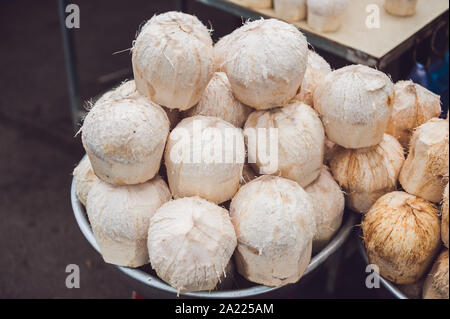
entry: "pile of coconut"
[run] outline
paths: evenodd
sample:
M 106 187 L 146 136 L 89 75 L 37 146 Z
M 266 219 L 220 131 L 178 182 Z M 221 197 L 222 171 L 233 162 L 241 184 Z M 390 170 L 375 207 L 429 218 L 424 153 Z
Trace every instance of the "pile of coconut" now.
M 392 256 L 408 258 L 417 253 L 419 257 L 433 260 L 438 250 L 441 230 L 437 209 L 431 202 L 440 202 L 448 174 L 448 122 L 434 118 L 440 113 L 440 97 L 411 82 L 392 83 L 389 77 L 379 71 L 360 65 L 350 66 L 334 71 L 324 59 L 309 49 L 305 36 L 293 25 L 274 19 L 248 22 L 213 45 L 209 30 L 194 16 L 177 12 L 169 12 L 152 17 L 141 29 L 132 49 L 133 79 L 105 94 L 93 105 L 81 128 L 83 145 L 88 155 L 73 170 L 78 198 L 84 205 L 95 237 L 106 263 L 129 267 L 138 267 L 149 264 L 159 277 L 180 292 L 211 291 L 237 271 L 244 278 L 254 283 L 275 287 L 299 282 L 313 255 L 329 243 L 341 226 L 345 206 L 357 212 L 367 213 L 363 226 L 372 221 L 378 231 L 388 227 L 400 227 L 406 252 Z M 404 189 L 411 194 L 409 203 L 427 216 L 431 228 L 423 229 L 426 221 L 403 220 L 400 214 L 417 215 L 416 210 L 392 205 L 384 196 L 397 196 L 399 178 Z M 376 259 L 377 236 L 363 227 L 370 257 L 382 266 L 382 259 Z M 442 218 L 442 232 L 448 237 L 448 204 L 446 218 Z M 395 215 L 395 208 L 400 219 L 377 217 L 375 212 Z M 429 263 L 407 261 L 426 270 Z M 411 146 L 406 162 L 404 144 Z M 396 249 L 398 241 L 393 236 L 391 249 Z M 380 244 L 387 249 L 385 236 Z

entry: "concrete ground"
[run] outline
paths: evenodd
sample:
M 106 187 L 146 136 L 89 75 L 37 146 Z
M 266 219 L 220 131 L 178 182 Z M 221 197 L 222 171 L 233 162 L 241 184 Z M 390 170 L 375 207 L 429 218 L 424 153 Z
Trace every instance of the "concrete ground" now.
M 0 298 L 130 298 L 132 290 L 124 284 L 115 268 L 104 263 L 83 237 L 74 219 L 69 199 L 69 194 L 72 170 L 84 153 L 79 137 L 74 137 L 70 113 L 61 39 L 57 14 L 56 1 L 0 0 L 0 71 L 0 215 Z M 141 22 L 149 18 L 156 12 L 163 12 L 174 8 L 172 1 L 155 1 L 141 0 L 131 1 L 84 0 L 72 2 L 79 4 L 81 15 L 81 28 L 75 32 L 82 100 L 87 100 L 117 83 L 121 79 L 110 75 L 115 73 L 126 74 L 131 70 L 130 52 L 112 54 L 130 47 L 136 31 Z M 372 297 L 372 293 L 363 288 L 364 275 L 360 258 L 353 256 L 349 264 L 344 267 L 335 297 Z M 206 23 L 213 22 L 217 37 L 228 33 L 240 24 L 241 20 L 191 1 L 187 10 L 195 13 Z M 80 267 L 81 289 L 67 289 L 65 285 L 67 264 L 76 264 Z M 314 296 L 326 296 L 317 288 L 311 288 Z

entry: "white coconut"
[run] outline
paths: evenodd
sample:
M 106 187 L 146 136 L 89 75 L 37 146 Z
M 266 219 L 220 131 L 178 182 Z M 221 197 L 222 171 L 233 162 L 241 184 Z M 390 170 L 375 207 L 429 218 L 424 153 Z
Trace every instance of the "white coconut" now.
M 332 32 L 337 31 L 340 27 L 343 21 L 346 12 L 349 5 L 349 0 L 308 0 L 307 2 L 308 14 L 307 12 L 308 18 L 307 17 L 308 26 L 315 30 L 321 32 Z
M 448 182 L 443 195 L 443 200 L 441 210 L 442 210 L 441 225 L 441 234 L 442 240 L 444 244 L 448 249 L 449 247 L 449 186 Z
M 314 96 L 314 107 L 321 114 L 326 133 L 330 140 L 346 148 L 362 148 L 376 145 L 380 143 L 391 115 L 394 92 L 394 86 L 389 77 L 381 72 L 363 65 L 351 65 L 332 72 L 326 76 L 325 83 L 316 89 Z
M 153 217 L 148 232 L 148 246 L 151 265 L 161 279 L 169 284 L 180 292 L 188 292 L 214 289 L 224 273 L 236 246 L 236 236 L 227 210 L 198 197 L 189 197 L 175 200 L 168 202 L 159 208 Z
M 228 40 L 230 37 L 230 35 L 227 35 L 221 38 L 220 38 L 218 42 L 214 45 L 214 64 L 215 72 L 223 72 L 224 62 L 225 64 L 227 54 L 228 52 Z
M 187 117 L 198 115 L 211 116 L 220 118 L 232 124 L 237 127 L 242 127 L 246 120 L 252 109 L 238 101 L 234 96 L 228 79 L 225 73 L 221 72 L 216 72 L 203 93 L 201 98 L 198 104 L 192 108 L 186 111 L 184 115 Z
M 344 212 L 345 202 L 344 196 L 339 186 L 334 179 L 326 166 L 323 166 L 320 176 L 311 184 L 305 188 L 305 190 L 311 198 L 315 209 L 315 220 L 317 229 L 313 239 L 313 251 L 317 251 L 325 246 L 340 227 L 341 225 Z
M 423 299 L 449 299 L 449 250 L 445 249 L 439 256 L 434 264 L 432 269 L 426 278 L 424 285 L 423 292 Z
M 228 51 L 224 65 L 224 69 L 229 79 L 233 92 L 238 100 L 245 104 L 257 109 L 267 109 L 287 104 L 295 95 L 302 82 L 306 68 L 308 51 L 306 38 L 297 28 L 290 24 L 274 19 L 262 19 L 245 24 L 227 37 Z
M 78 200 L 84 205 L 86 205 L 88 194 L 90 190 L 94 184 L 99 182 L 99 180 L 93 171 L 91 164 L 87 156 L 80 161 L 76 167 L 73 172 L 74 180 L 75 180 L 76 192 Z
M 393 136 L 401 143 L 404 148 L 408 148 L 411 136 L 414 129 L 434 117 L 438 117 L 441 112 L 441 108 L 440 97 L 423 87 L 411 81 L 398 81 L 394 87 L 395 95 L 393 106 L 393 111 L 385 132 Z
M 389 13 L 393 15 L 400 16 L 411 16 L 415 14 L 416 12 L 417 0 L 385 0 L 384 5 L 385 10 Z
M 165 162 L 170 189 L 175 198 L 195 196 L 199 196 L 215 203 L 221 203 L 231 199 L 238 189 L 245 159 L 245 145 L 242 130 L 219 118 L 197 115 L 181 121 L 169 136 L 165 152 Z
M 277 16 L 281 19 L 289 21 L 297 21 L 304 20 L 306 17 L 307 9 L 306 4 L 306 0 L 274 0 L 274 9 Z
M 267 9 L 272 7 L 272 0 L 240 0 L 241 3 L 246 6 L 251 8 L 258 9 Z
M 389 135 L 385 134 L 381 143 L 374 147 L 358 149 L 347 149 L 340 147 L 335 151 L 333 157 L 330 161 L 330 167 L 334 177 L 346 193 L 346 206 L 357 212 L 366 213 L 379 197 L 385 194 L 396 190 L 397 182 L 400 171 L 405 160 L 402 147 L 396 139 Z
M 134 44 L 132 51 L 132 60 L 134 76 L 137 88 L 141 94 L 145 95 L 153 101 L 166 107 L 172 109 L 186 110 L 195 105 L 199 100 L 203 91 L 213 75 L 214 69 L 214 55 L 212 41 L 208 30 L 196 17 L 179 12 L 168 12 L 153 17 L 143 26 Z
M 378 266 L 381 275 L 391 281 L 398 284 L 410 284 L 419 280 L 431 264 L 440 246 L 440 229 L 439 212 L 434 205 L 418 197 L 402 192 L 392 192 L 381 197 L 365 216 L 362 224 L 363 236 L 370 263 Z
M 131 267 L 138 267 L 148 263 L 149 259 L 147 245 L 147 234 L 151 218 L 159 207 L 172 197 L 166 183 L 157 175 L 155 178 L 143 184 L 128 186 L 117 186 L 102 182 L 94 184 L 89 193 L 87 201 L 87 212 L 94 235 L 105 262 L 117 265 Z
M 124 82 L 118 87 L 103 94 L 100 98 L 96 103 L 100 104 L 106 102 L 112 103 L 112 102 L 124 99 L 128 99 L 142 101 L 142 103 L 148 103 L 148 98 L 139 93 L 134 80 L 129 80 Z M 165 107 L 162 107 L 166 113 L 168 117 L 170 124 L 171 129 L 176 126 L 179 120 L 179 114 L 178 110 L 174 109 L 169 109 Z
M 310 261 L 311 255 L 312 240 L 316 229 L 314 216 L 315 212 L 309 195 L 295 182 L 279 177 L 266 175 L 260 177 L 241 187 L 231 203 L 230 208 L 230 214 L 238 240 L 238 245 L 235 254 L 236 265 L 239 273 L 247 279 L 253 282 L 269 286 L 280 286 L 297 282 L 301 277 Z
M 417 128 L 412 136 L 410 150 L 407 158 L 400 174 L 399 180 L 405 191 L 438 204 L 441 201 L 444 190 L 448 182 L 449 162 L 449 125 L 446 120 L 434 118 Z
M 82 141 L 96 175 L 101 179 L 112 184 L 135 184 L 142 183 L 154 177 L 158 172 L 165 144 L 169 130 L 169 121 L 167 115 L 161 107 L 147 99 L 130 97 L 116 99 L 112 94 L 112 98 L 102 99 L 94 105 L 86 117 L 82 129 Z
M 245 125 L 245 131 L 249 162 L 257 173 L 278 175 L 296 181 L 303 187 L 313 182 L 319 175 L 322 167 L 324 157 L 324 140 L 325 136 L 323 126 L 316 112 L 308 105 L 297 101 L 282 108 L 263 111 L 256 111 L 250 114 Z M 270 137 L 271 129 L 276 129 L 277 138 Z M 272 143 L 277 143 L 274 147 Z
M 308 62 L 304 78 L 302 83 L 299 89 L 297 94 L 294 99 L 295 99 L 311 106 L 314 106 L 314 93 L 317 88 L 324 83 L 327 75 L 332 72 L 330 65 L 318 54 L 313 51 L 309 50 L 308 55 Z

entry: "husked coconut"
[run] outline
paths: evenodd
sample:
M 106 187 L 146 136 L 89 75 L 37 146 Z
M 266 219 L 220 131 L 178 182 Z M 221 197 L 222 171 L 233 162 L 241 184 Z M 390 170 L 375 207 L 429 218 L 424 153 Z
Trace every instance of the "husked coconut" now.
M 329 64 L 318 54 L 313 51 L 309 50 L 308 55 L 308 62 L 304 78 L 302 83 L 295 98 L 295 99 L 305 103 L 311 106 L 314 106 L 314 99 L 313 99 L 316 88 L 323 84 L 327 75 L 331 72 L 331 68 Z
M 411 16 L 415 14 L 416 12 L 417 0 L 385 0 L 384 7 L 387 12 L 393 15 L 400 16 Z
M 244 164 L 242 175 L 240 182 L 241 185 L 244 185 L 257 178 L 258 176 L 254 171 L 250 165 L 246 163 L 247 164 Z
M 90 190 L 94 184 L 99 182 L 99 180 L 92 170 L 92 167 L 88 157 L 86 155 L 78 164 L 74 170 L 73 174 L 75 182 L 77 198 L 84 205 L 86 205 L 88 194 Z
M 323 166 L 319 177 L 311 184 L 305 188 L 305 190 L 311 198 L 315 209 L 315 220 L 317 229 L 313 238 L 313 251 L 317 251 L 325 246 L 340 227 L 341 225 L 344 212 L 345 202 L 344 196 L 339 186 L 334 179 L 326 166 Z
M 124 99 L 128 99 L 142 101 L 142 103 L 147 103 L 148 98 L 139 93 L 134 80 L 130 80 L 124 82 L 118 87 L 103 94 L 100 98 L 96 103 L 100 104 L 106 102 L 111 102 Z M 165 107 L 162 107 L 166 113 L 168 117 L 170 124 L 171 128 L 175 127 L 178 122 L 179 114 L 178 110 L 174 109 L 169 109 Z
M 307 17 L 308 26 L 317 31 L 322 32 L 332 32 L 337 31 L 340 27 L 343 21 L 346 12 L 349 5 L 349 0 L 308 0 L 307 3 L 308 12 L 307 13 L 308 19 Z
M 314 96 L 314 107 L 321 114 L 326 133 L 330 140 L 346 148 L 361 148 L 373 146 L 380 144 L 392 111 L 392 102 L 394 95 L 394 86 L 389 77 L 381 72 L 363 65 L 351 65 L 332 72 L 326 76 L 325 83 L 316 89 Z
M 214 59 L 213 44 L 208 30 L 196 17 L 180 12 L 168 12 L 153 17 L 143 26 L 134 43 L 132 54 L 133 73 L 138 91 L 155 102 L 171 109 L 185 110 L 195 105 L 199 100 L 203 91 L 213 75 L 214 69 Z
M 206 290 L 213 290 L 223 275 L 236 246 L 236 236 L 227 210 L 198 197 L 187 197 L 168 202 L 160 207 L 152 218 L 148 232 L 148 246 L 151 265 L 161 279 L 169 284 L 180 292 L 188 292 Z
M 426 278 L 424 285 L 423 292 L 423 299 L 449 299 L 449 250 L 445 249 L 439 256 L 434 264 L 432 269 Z
M 238 243 L 235 258 L 237 269 L 240 274 L 250 281 L 268 286 L 280 286 L 297 282 L 302 276 L 309 263 L 311 256 L 312 241 L 315 231 L 314 209 L 309 195 L 295 182 L 279 177 L 264 175 L 241 187 L 237 194 L 232 200 L 230 208 L 230 216 L 236 232 Z
M 305 187 L 314 181 L 319 175 L 322 167 L 324 155 L 324 140 L 325 136 L 323 126 L 316 112 L 309 106 L 297 101 L 282 108 L 263 111 L 256 111 L 250 114 L 245 125 L 245 131 L 249 162 L 257 173 L 278 175 L 296 181 L 300 186 Z M 271 129 L 277 131 L 271 137 Z
M 449 164 L 449 125 L 446 120 L 434 118 L 417 128 L 412 137 L 409 153 L 400 174 L 399 180 L 405 191 L 435 203 L 440 203 L 444 189 L 448 182 Z
M 441 108 L 440 97 L 423 87 L 411 81 L 400 81 L 395 84 L 394 88 L 395 96 L 393 104 L 393 111 L 389 122 L 387 126 L 387 133 L 395 137 L 402 145 L 406 150 L 409 146 L 409 144 L 412 133 L 415 128 L 423 124 L 432 118 L 440 116 Z
M 121 185 L 142 183 L 154 177 L 158 172 L 165 144 L 169 131 L 169 121 L 167 115 L 161 107 L 147 99 L 127 97 L 120 99 L 111 98 L 97 102 L 85 118 L 82 130 L 82 141 L 96 175 L 105 182 Z
M 418 197 L 402 192 L 392 192 L 383 196 L 376 202 L 365 216 L 362 225 L 364 241 L 370 263 L 378 266 L 381 275 L 391 281 L 398 284 L 410 284 L 416 282 L 420 279 L 431 264 L 440 246 L 440 230 L 439 211 L 434 205 Z
M 346 206 L 357 212 L 366 213 L 375 202 L 383 195 L 392 191 L 396 190 L 397 182 L 400 171 L 405 160 L 402 147 L 396 139 L 386 133 L 383 139 L 379 145 L 373 147 L 358 149 L 347 149 L 340 147 L 335 151 L 333 157 L 330 161 L 330 167 L 334 177 L 346 193 Z
M 220 38 L 218 42 L 214 45 L 214 64 L 215 72 L 223 72 L 223 67 L 226 60 L 226 58 L 228 51 L 228 40 L 230 37 L 230 35 L 223 36 L 225 37 Z
M 306 4 L 306 0 L 274 0 L 274 9 L 277 16 L 282 19 L 289 21 L 297 21 L 304 20 L 306 17 L 307 9 Z
M 308 55 L 308 50 L 306 38 L 297 28 L 290 24 L 274 19 L 263 19 L 247 23 L 227 37 L 228 52 L 223 68 L 228 77 L 234 94 L 238 100 L 247 105 L 259 110 L 282 106 L 288 103 L 295 95 L 302 82 L 306 68 Z
M 258 9 L 267 9 L 272 7 L 272 0 L 241 0 L 241 2 L 242 4 L 251 8 Z
M 148 263 L 149 259 L 147 244 L 147 234 L 151 218 L 159 207 L 172 197 L 166 184 L 158 175 L 155 178 L 143 184 L 128 186 L 117 186 L 102 182 L 94 184 L 88 196 L 87 203 L 87 212 L 94 235 L 105 262 L 126 267 L 138 267 Z
M 206 88 L 198 104 L 184 113 L 187 118 L 196 115 L 212 116 L 220 118 L 232 124 L 237 127 L 242 127 L 246 120 L 252 109 L 238 101 L 234 96 L 228 79 L 225 73 L 221 72 L 216 72 Z
M 226 201 L 232 198 L 238 189 L 245 159 L 245 145 L 242 130 L 219 118 L 199 115 L 183 119 L 170 134 L 167 143 L 165 153 L 165 162 L 169 184 L 174 198 L 198 196 L 218 204 Z
M 443 195 L 443 200 L 441 210 L 442 208 L 441 231 L 441 236 L 445 246 L 449 249 L 449 186 L 448 182 Z

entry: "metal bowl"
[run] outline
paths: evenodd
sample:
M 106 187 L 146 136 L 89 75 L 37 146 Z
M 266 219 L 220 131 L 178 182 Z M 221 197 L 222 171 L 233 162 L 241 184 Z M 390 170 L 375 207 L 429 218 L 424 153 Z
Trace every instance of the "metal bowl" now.
M 146 296 L 169 297 L 173 297 L 177 296 L 177 291 L 154 275 L 140 269 L 136 269 L 119 266 L 115 266 L 131 280 L 131 286 L 137 291 Z M 343 223 L 338 233 L 333 238 L 329 244 L 313 257 L 303 276 L 301 282 L 308 278 L 316 268 L 325 262 L 328 258 L 340 248 L 350 235 L 351 231 L 357 220 L 357 216 L 350 212 L 345 212 Z M 269 287 L 255 284 L 255 285 L 241 289 L 205 292 L 195 292 L 180 294 L 182 297 L 193 298 L 244 298 L 264 295 L 282 289 L 289 289 L 296 285 L 289 285 L 282 287 Z M 78 199 L 76 193 L 76 188 L 74 180 L 72 180 L 71 193 L 71 202 L 74 214 L 79 227 L 83 234 L 91 245 L 100 253 L 100 251 L 90 226 L 84 207 Z
M 409 299 L 395 284 L 379 275 L 378 273 L 373 274 L 378 278 L 381 283 L 386 289 L 386 290 L 396 298 L 399 299 Z M 368 265 L 369 263 L 368 255 L 367 255 L 363 241 L 361 236 L 360 235 L 357 241 L 358 243 L 358 249 L 366 264 Z

